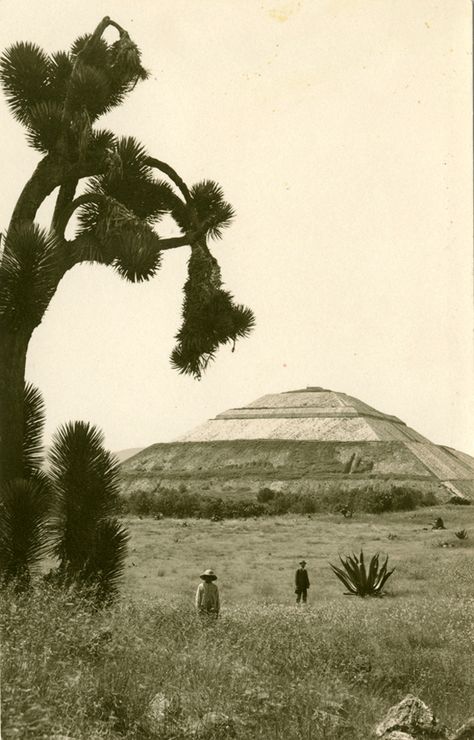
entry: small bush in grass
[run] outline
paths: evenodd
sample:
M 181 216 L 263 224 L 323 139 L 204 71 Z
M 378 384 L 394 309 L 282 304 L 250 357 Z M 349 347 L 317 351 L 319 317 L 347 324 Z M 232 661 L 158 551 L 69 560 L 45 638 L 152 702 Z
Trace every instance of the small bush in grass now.
M 359 556 L 354 554 L 345 558 L 340 557 L 340 559 L 343 569 L 337 567 L 331 564 L 330 566 L 335 574 L 348 590 L 348 594 L 362 597 L 369 596 L 382 596 L 385 583 L 394 571 L 394 569 L 389 571 L 387 567 L 388 563 L 388 555 L 382 564 L 379 563 L 379 553 L 375 554 L 370 560 L 367 570 L 362 549 Z
M 274 499 L 275 495 L 275 491 L 267 487 L 260 489 L 257 493 L 256 497 L 258 503 L 264 504 Z
M 155 514 L 156 500 L 156 494 L 144 491 L 133 491 L 127 499 L 121 499 L 121 510 L 125 515 L 126 513 L 137 516 L 151 516 Z
M 471 501 L 469 499 L 459 496 L 453 496 L 449 501 L 450 504 L 458 505 L 463 506 L 467 506 L 471 505 Z
M 467 539 L 468 535 L 466 528 L 455 532 L 455 535 L 457 538 L 462 540 Z
M 267 513 L 266 507 L 262 504 L 256 502 L 243 500 L 239 501 L 233 501 L 225 502 L 223 509 L 223 515 L 227 518 L 243 518 L 258 517 Z

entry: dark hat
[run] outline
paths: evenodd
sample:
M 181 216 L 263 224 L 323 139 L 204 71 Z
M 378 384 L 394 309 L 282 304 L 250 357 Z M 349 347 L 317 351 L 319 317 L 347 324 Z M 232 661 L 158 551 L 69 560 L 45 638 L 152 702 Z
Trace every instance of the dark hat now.
M 215 574 L 212 569 L 206 569 L 200 576 L 201 579 L 217 580 L 217 577 Z
M 306 561 L 304 560 L 302 560 L 298 562 L 300 563 L 298 564 L 302 565 L 306 565 Z

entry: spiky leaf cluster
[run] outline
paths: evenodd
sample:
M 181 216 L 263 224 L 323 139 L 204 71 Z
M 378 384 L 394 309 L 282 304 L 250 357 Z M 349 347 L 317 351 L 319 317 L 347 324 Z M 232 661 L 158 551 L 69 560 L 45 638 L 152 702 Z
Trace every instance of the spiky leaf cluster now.
M 45 418 L 45 406 L 41 391 L 30 383 L 26 383 L 24 390 L 23 419 L 23 463 L 24 473 L 26 476 L 33 475 L 36 471 L 40 469 L 43 462 L 43 450 L 42 441 Z
M 100 262 L 108 264 L 112 264 L 120 275 L 131 282 L 138 282 L 149 279 L 160 268 L 161 258 L 159 237 L 147 223 L 139 218 L 123 204 L 113 198 L 99 193 L 99 199 L 87 204 L 82 208 L 80 216 L 81 228 L 80 236 L 85 237 L 92 237 L 96 246 L 100 252 Z
M 14 115 L 27 129 L 28 142 L 41 152 L 52 152 L 60 142 L 77 149 L 79 155 L 83 155 L 92 136 L 92 124 L 100 116 L 121 103 L 126 95 L 140 79 L 145 79 L 147 74 L 141 64 L 139 51 L 126 32 L 121 32 L 119 40 L 109 46 L 102 38 L 91 35 L 83 36 L 74 43 L 71 52 L 59 52 L 50 56 L 34 44 L 22 42 L 14 44 L 4 52 L 0 59 L 0 78 L 9 105 Z
M 118 525 L 115 517 L 118 506 L 118 484 L 119 468 L 117 460 L 103 448 L 103 435 L 96 427 L 84 421 L 64 424 L 56 433 L 49 455 L 50 465 L 50 476 L 54 486 L 55 498 L 53 524 L 54 551 L 60 562 L 60 571 L 66 580 L 98 586 L 104 590 L 108 586 L 113 590 L 122 572 L 127 538 L 125 530 Z
M 125 204 L 134 215 L 150 224 L 158 222 L 162 216 L 170 211 L 179 199 L 175 194 L 169 184 L 161 180 L 155 179 L 152 168 L 146 163 L 147 154 L 143 146 L 132 137 L 123 137 L 108 148 L 108 165 L 106 174 L 92 178 L 90 182 L 89 191 L 103 194 Z M 93 219 L 86 209 L 83 221 L 87 229 L 93 226 Z
M 29 479 L 17 479 L 2 483 L 0 490 L 0 580 L 4 585 L 13 581 L 18 591 L 29 587 L 31 577 L 47 550 L 47 520 L 50 504 L 51 492 L 48 480 L 44 474 L 37 473 Z
M 117 518 L 109 518 L 98 523 L 95 532 L 88 558 L 80 575 L 81 583 L 94 589 L 96 595 L 100 601 L 113 597 L 117 592 L 123 573 L 129 539 L 129 533 Z
M 379 564 L 379 553 L 375 554 L 370 560 L 368 568 L 366 568 L 362 549 L 359 556 L 354 554 L 345 558 L 340 557 L 342 569 L 331 564 L 330 566 L 335 574 L 347 589 L 349 594 L 362 597 L 369 596 L 381 596 L 383 593 L 383 587 L 388 579 L 395 570 L 388 570 L 388 555 L 383 562 Z
M 223 229 L 229 226 L 235 215 L 234 209 L 224 198 L 223 190 L 218 184 L 210 180 L 205 180 L 194 185 L 190 191 L 190 199 L 188 203 L 176 202 L 172 210 L 173 217 L 184 232 L 190 232 L 197 227 L 211 238 L 221 238 Z
M 219 346 L 231 342 L 248 335 L 255 323 L 253 313 L 247 307 L 235 304 L 232 295 L 223 289 L 219 265 L 202 239 L 198 244 L 194 245 L 188 264 L 188 278 L 184 287 L 183 322 L 176 337 L 178 343 L 171 355 L 172 365 L 182 373 L 190 374 L 199 379 L 209 363 L 214 357 Z
M 51 100 L 48 90 L 49 86 L 51 61 L 46 53 L 35 44 L 27 42 L 20 42 L 14 44 L 1 55 L 0 62 L 0 77 L 7 100 L 14 116 L 23 124 L 28 124 L 31 110 L 34 106 Z
M 0 325 L 8 326 L 9 330 L 25 329 L 30 331 L 39 324 L 56 288 L 59 265 L 59 248 L 55 235 L 47 232 L 35 224 L 18 226 L 10 229 L 5 241 L 4 251 L 0 267 Z

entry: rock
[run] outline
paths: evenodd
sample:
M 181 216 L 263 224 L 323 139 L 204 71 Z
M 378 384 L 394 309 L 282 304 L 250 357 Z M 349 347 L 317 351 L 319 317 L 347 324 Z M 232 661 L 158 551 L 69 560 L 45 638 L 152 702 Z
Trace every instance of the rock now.
M 384 720 L 376 727 L 375 732 L 376 736 L 388 740 L 394 740 L 393 735 L 395 731 L 414 735 L 416 737 L 441 738 L 446 737 L 445 729 L 440 725 L 434 716 L 432 710 L 422 701 L 413 695 L 409 694 L 400 702 L 390 708 Z
M 149 704 L 147 714 L 149 720 L 158 725 L 163 723 L 167 718 L 167 714 L 171 704 L 170 700 L 162 693 L 157 693 L 152 699 Z
M 471 717 L 470 719 L 451 735 L 450 734 L 449 740 L 474 740 L 474 717 Z

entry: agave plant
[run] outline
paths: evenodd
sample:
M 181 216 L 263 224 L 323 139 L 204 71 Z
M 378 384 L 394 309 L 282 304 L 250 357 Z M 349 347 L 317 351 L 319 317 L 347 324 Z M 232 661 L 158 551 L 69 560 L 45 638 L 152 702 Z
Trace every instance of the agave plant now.
M 360 556 L 354 555 L 343 558 L 339 556 L 343 569 L 337 567 L 330 563 L 330 566 L 335 574 L 348 590 L 346 593 L 350 595 L 357 595 L 361 597 L 370 596 L 382 596 L 385 583 L 395 570 L 387 570 L 388 560 L 388 555 L 382 563 L 380 563 L 378 553 L 371 558 L 367 569 L 364 559 L 363 551 L 361 549 Z
M 462 529 L 462 530 L 455 532 L 455 536 L 459 539 L 467 539 L 468 535 L 467 531 L 466 529 Z

